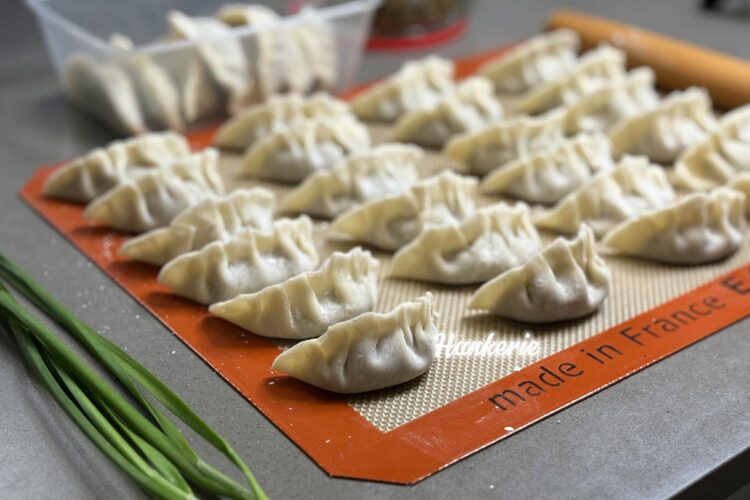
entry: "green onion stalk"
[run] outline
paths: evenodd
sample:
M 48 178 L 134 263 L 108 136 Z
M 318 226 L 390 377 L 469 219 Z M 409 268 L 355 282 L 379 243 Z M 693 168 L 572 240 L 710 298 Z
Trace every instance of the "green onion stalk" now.
M 68 416 L 94 444 L 143 489 L 158 498 L 196 498 L 190 485 L 207 494 L 240 499 L 263 499 L 267 498 L 248 466 L 227 442 L 212 429 L 181 399 L 161 381 L 132 357 L 71 313 L 32 278 L 4 255 L 0 254 L 0 280 L 14 289 L 62 327 L 85 348 L 140 406 L 140 410 L 130 402 L 76 355 L 34 315 L 18 303 L 6 287 L 0 282 L 0 327 L 13 336 L 32 372 Z M 249 489 L 223 474 L 201 459 L 168 415 L 147 400 L 147 394 L 227 457 L 243 473 Z

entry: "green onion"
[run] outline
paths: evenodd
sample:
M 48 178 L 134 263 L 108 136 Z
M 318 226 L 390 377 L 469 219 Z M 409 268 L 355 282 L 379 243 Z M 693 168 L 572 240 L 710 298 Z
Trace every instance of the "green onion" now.
M 80 320 L 57 301 L 27 274 L 4 256 L 0 254 L 0 278 L 9 284 L 64 328 L 80 343 L 113 375 L 144 409 L 151 420 L 142 414 L 86 365 L 32 315 L 18 304 L 3 286 L 0 290 L 0 316 L 6 319 L 17 340 L 23 336 L 26 347 L 35 345 L 45 354 L 40 358 L 23 355 L 28 361 L 49 359 L 46 372 L 36 370 L 44 384 L 67 413 L 81 426 L 55 395 L 56 388 L 71 396 L 66 402 L 74 405 L 97 430 L 119 455 L 104 452 L 119 465 L 123 459 L 146 477 L 157 475 L 176 491 L 169 492 L 168 497 L 190 497 L 192 493 L 182 475 L 202 490 L 231 498 L 266 498 L 247 465 L 232 448 L 161 381 L 129 355 Z M 149 403 L 139 386 L 226 456 L 245 475 L 251 490 L 247 490 L 203 461 L 170 419 L 161 410 Z M 152 494 L 160 496 L 151 483 L 147 486 L 129 470 L 123 469 Z M 50 373 L 57 385 L 46 384 L 46 373 Z M 83 430 L 101 448 L 89 430 Z M 150 463 L 140 461 L 135 457 L 146 457 Z

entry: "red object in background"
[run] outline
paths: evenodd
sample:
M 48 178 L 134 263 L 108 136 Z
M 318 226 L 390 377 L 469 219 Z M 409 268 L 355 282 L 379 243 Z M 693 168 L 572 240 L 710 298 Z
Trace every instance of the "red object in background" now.
M 462 18 L 450 25 L 437 30 L 409 36 L 371 36 L 368 41 L 367 46 L 367 50 L 384 51 L 389 51 L 412 50 L 428 48 L 442 44 L 458 38 L 463 35 L 468 26 L 468 19 Z
M 374 17 L 370 38 L 367 45 L 368 49 L 393 51 L 421 49 L 432 47 L 456 39 L 464 33 L 468 25 L 468 15 L 472 0 L 383 0 Z

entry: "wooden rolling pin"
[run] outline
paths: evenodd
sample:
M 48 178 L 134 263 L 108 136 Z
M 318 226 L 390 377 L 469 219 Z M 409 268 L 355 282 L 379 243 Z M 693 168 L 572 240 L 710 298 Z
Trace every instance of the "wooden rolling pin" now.
M 624 50 L 627 54 L 629 67 L 648 65 L 654 69 L 657 77 L 657 85 L 664 90 L 681 89 L 693 85 L 705 87 L 710 94 L 716 106 L 727 109 L 750 103 L 750 62 L 636 27 L 569 10 L 559 10 L 553 12 L 547 23 L 547 29 L 569 28 L 580 34 L 583 48 L 588 49 L 596 46 L 602 42 L 607 42 Z

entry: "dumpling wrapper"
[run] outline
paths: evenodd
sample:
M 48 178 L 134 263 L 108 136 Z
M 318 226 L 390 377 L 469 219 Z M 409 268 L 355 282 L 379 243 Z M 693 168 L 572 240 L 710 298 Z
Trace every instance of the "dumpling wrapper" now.
M 565 128 L 567 135 L 573 135 L 583 132 L 606 132 L 622 119 L 632 117 L 657 107 L 660 101 L 660 97 L 654 88 L 655 74 L 650 67 L 640 67 L 631 71 L 622 79 L 613 80 L 574 104 L 568 106 L 566 111 Z
M 181 135 L 171 132 L 145 134 L 131 139 L 111 142 L 103 148 L 98 148 L 67 163 L 54 171 L 47 179 L 43 187 L 43 195 L 77 202 L 86 203 L 101 195 L 113 187 L 129 179 L 137 177 L 148 171 L 152 167 L 168 164 L 179 158 L 190 155 L 190 148 L 186 139 Z
M 458 175 L 450 171 L 445 171 L 439 175 L 429 178 L 414 185 L 405 193 L 374 200 L 354 207 L 334 220 L 331 226 L 331 235 L 335 238 L 365 243 L 387 251 L 395 251 L 414 239 L 421 231 L 428 227 L 456 223 L 473 214 L 476 210 L 475 197 L 477 183 L 476 179 Z
M 253 293 L 302 273 L 313 270 L 318 264 L 319 256 L 312 237 L 312 222 L 306 216 L 294 220 L 282 219 L 277 221 L 269 232 L 247 230 L 240 233 L 232 240 L 225 242 L 215 241 L 199 250 L 181 255 L 167 263 L 161 270 L 157 278 L 158 282 L 168 287 L 176 294 L 206 305 L 228 300 L 243 293 Z
M 644 213 L 625 221 L 610 231 L 603 240 L 603 244 L 623 254 L 671 264 L 704 264 L 723 259 L 735 253 L 739 248 L 744 238 L 746 230 L 745 215 L 745 194 L 731 188 L 718 188 L 708 193 L 695 193 L 680 199 L 674 204 L 664 208 Z
M 290 125 L 309 118 L 335 118 L 349 115 L 349 108 L 348 104 L 325 93 L 319 93 L 309 97 L 305 97 L 296 93 L 281 95 L 274 95 L 264 102 L 249 107 L 219 127 L 214 140 L 214 144 L 222 149 L 235 150 L 243 150 L 269 134 L 280 130 Z
M 272 368 L 317 387 L 332 392 L 350 394 L 370 391 L 398 385 L 418 377 L 428 370 L 437 353 L 436 341 L 437 331 L 434 323 L 437 317 L 432 308 L 432 295 L 428 292 L 425 296 L 413 302 L 406 302 L 386 314 L 369 312 L 332 326 L 320 338 L 303 341 L 280 354 L 273 363 Z
M 245 175 L 278 182 L 291 183 L 299 182 L 312 173 L 331 168 L 350 154 L 367 150 L 371 143 L 368 129 L 362 124 L 346 117 L 310 119 L 298 122 L 286 128 L 271 133 L 248 148 L 242 159 L 242 170 Z
M 63 76 L 63 84 L 66 95 L 72 99 L 75 103 L 93 115 L 103 120 L 115 130 L 123 135 L 136 135 L 148 132 L 148 128 L 138 100 L 136 90 L 124 69 L 114 64 L 107 64 L 101 61 L 96 61 L 86 54 L 75 54 L 66 64 Z
M 650 164 L 645 157 L 624 157 L 613 170 L 601 172 L 577 189 L 568 194 L 555 206 L 537 215 L 533 221 L 539 227 L 569 234 L 576 234 L 583 223 L 590 226 L 597 237 L 602 236 L 621 221 L 647 210 L 665 206 L 675 200 L 676 195 L 662 167 Z
M 272 227 L 275 198 L 272 191 L 257 187 L 249 189 L 238 189 L 223 197 L 207 199 L 181 213 L 166 227 L 153 230 L 127 241 L 119 250 L 119 254 L 139 261 L 161 266 L 181 254 L 200 249 L 213 241 L 228 241 L 242 231 L 249 229 L 268 230 Z
M 536 151 L 548 148 L 564 139 L 563 129 L 565 114 L 563 110 L 556 110 L 544 115 L 536 117 L 520 116 L 505 119 L 477 130 L 452 137 L 443 150 L 445 156 L 466 166 L 470 173 L 481 176 L 509 162 L 526 156 Z
M 616 155 L 624 154 L 643 155 L 658 163 L 671 164 L 687 148 L 704 140 L 716 125 L 716 121 L 712 113 L 710 98 L 704 89 L 692 87 L 684 91 L 676 91 L 667 96 L 656 108 L 622 120 L 611 129 L 609 135 Z
M 374 85 L 356 96 L 352 102 L 352 110 L 359 119 L 367 121 L 379 121 L 394 122 L 406 113 L 420 109 L 427 109 L 437 104 L 443 96 L 453 91 L 455 85 L 453 79 L 455 67 L 452 61 L 436 56 L 429 56 L 421 60 L 406 62 L 399 71 L 388 78 Z
M 424 156 L 423 150 L 415 146 L 394 143 L 379 145 L 368 151 L 351 155 L 333 168 L 314 173 L 284 198 L 280 209 L 282 213 L 303 213 L 322 218 L 332 218 L 344 212 L 357 204 L 404 192 L 417 182 L 419 177 L 416 165 Z
M 516 111 L 529 114 L 539 114 L 561 106 L 567 106 L 572 105 L 586 98 L 593 92 L 614 81 L 623 79 L 626 72 L 626 56 L 623 51 L 607 45 L 602 45 L 582 55 L 576 66 L 556 79 L 530 91 L 516 106 Z
M 218 171 L 218 152 L 210 148 L 177 160 L 172 163 L 144 174 L 134 179 L 127 180 L 111 189 L 88 204 L 83 214 L 84 218 L 102 221 L 111 227 L 119 230 L 138 233 L 165 226 L 186 209 L 209 197 L 223 194 L 224 186 Z
M 558 202 L 566 195 L 582 185 L 598 173 L 614 169 L 615 165 L 612 157 L 610 141 L 604 135 L 581 134 L 577 136 L 552 145 L 548 148 L 518 159 L 492 171 L 484 178 L 480 185 L 480 192 L 488 194 L 499 194 L 531 203 L 550 204 Z
M 707 139 L 687 149 L 676 161 L 673 179 L 676 185 L 691 190 L 704 190 L 719 186 L 731 181 L 739 174 L 745 172 L 750 172 L 750 104 L 729 112 L 721 118 L 717 128 L 711 132 Z
M 458 285 L 480 283 L 524 262 L 541 248 L 541 239 L 530 218 L 528 207 L 522 204 L 511 207 L 502 203 L 480 210 L 458 224 L 427 228 L 412 241 L 395 254 L 391 266 L 391 276 L 435 283 Z
M 249 71 L 248 61 L 238 40 L 232 36 L 231 28 L 219 20 L 209 17 L 190 17 L 181 12 L 172 10 L 168 13 L 167 18 L 170 28 L 170 35 L 172 39 L 198 40 L 197 51 L 201 61 L 216 84 L 220 87 L 227 98 L 227 112 L 232 113 L 252 103 L 253 97 L 253 81 Z M 204 37 L 208 41 L 201 41 Z
M 575 31 L 563 29 L 553 31 L 535 36 L 528 40 L 519 44 L 497 58 L 491 60 L 480 67 L 477 73 L 488 78 L 492 81 L 497 92 L 501 94 L 521 94 L 539 85 L 553 80 L 571 71 L 576 65 L 578 61 L 577 56 L 580 46 L 580 38 Z
M 331 326 L 372 310 L 377 298 L 377 272 L 379 263 L 370 253 L 359 248 L 355 248 L 346 253 L 336 252 L 318 269 L 291 278 L 279 284 L 267 287 L 257 293 L 240 295 L 227 301 L 214 304 L 209 308 L 210 312 L 261 336 L 290 339 L 306 339 L 320 336 Z
M 471 299 L 468 308 L 486 310 L 497 315 L 514 320 L 532 323 L 542 323 L 569 320 L 588 315 L 597 310 L 608 294 L 611 277 L 605 262 L 596 252 L 593 232 L 584 225 L 574 240 L 558 239 L 527 262 L 502 274 L 480 287 Z
M 400 142 L 410 142 L 425 147 L 440 148 L 454 135 L 477 130 L 500 119 L 503 113 L 501 104 L 494 95 L 491 82 L 484 77 L 473 76 L 458 84 L 454 92 L 449 93 L 442 97 L 434 107 L 412 111 L 402 116 L 395 125 L 394 138 Z

